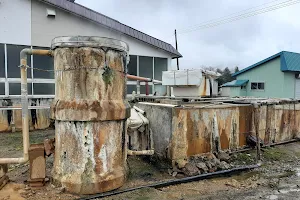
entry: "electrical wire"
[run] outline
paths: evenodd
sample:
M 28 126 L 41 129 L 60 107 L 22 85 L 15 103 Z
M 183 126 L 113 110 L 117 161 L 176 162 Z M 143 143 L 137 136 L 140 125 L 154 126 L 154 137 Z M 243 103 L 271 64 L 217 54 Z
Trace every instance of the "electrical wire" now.
M 183 29 L 178 29 L 178 31 L 183 32 L 191 29 L 196 28 L 202 25 L 207 24 L 210 22 L 212 23 L 215 22 L 222 20 L 227 19 L 231 16 L 235 15 L 239 16 L 239 15 L 244 14 L 246 14 L 243 12 L 248 11 L 253 10 L 251 11 L 252 13 L 254 8 L 258 8 L 263 6 L 266 5 L 271 4 L 280 0 L 273 0 L 273 1 L 262 4 L 255 6 L 242 10 L 241 10 L 237 12 L 232 13 L 228 15 L 227 15 L 217 18 L 206 21 L 203 22 L 197 25 L 191 26 L 187 28 Z M 288 1 L 277 3 L 279 4 L 270 5 L 273 6 L 277 5 L 291 1 L 293 0 L 288 0 Z M 264 8 L 260 8 L 262 9 Z M 240 14 L 238 15 L 236 14 Z
M 293 1 L 294 0 L 290 0 L 288 1 L 282 2 L 274 5 L 263 8 L 240 15 L 233 17 L 228 18 L 218 21 L 210 23 L 205 24 L 193 29 L 185 31 L 179 32 L 176 34 L 184 34 L 199 30 L 213 27 L 228 23 L 246 18 L 257 15 L 261 14 L 275 10 L 289 6 L 299 3 L 300 3 L 300 1 L 299 0 Z
M 275 2 L 279 1 L 281 0 L 275 0 L 262 4 L 255 6 L 242 10 L 241 10 L 237 12 L 232 13 L 228 15 L 227 15 L 217 18 L 206 21 L 203 22 L 197 25 L 192 26 L 188 28 L 182 29 L 176 29 L 179 30 L 181 32 L 189 31 L 191 29 L 196 28 L 200 26 L 208 23 L 211 22 L 213 23 L 214 22 L 222 20 L 227 19 L 231 16 L 239 14 L 244 12 L 245 11 L 253 10 L 254 8 L 258 8 L 263 6 L 266 5 L 271 4 Z M 169 39 L 175 35 L 174 32 L 173 34 L 168 36 L 167 38 L 166 36 L 166 40 Z M 289 1 L 281 2 L 277 4 L 272 5 L 272 6 L 284 3 L 291 1 L 293 0 L 287 0 Z

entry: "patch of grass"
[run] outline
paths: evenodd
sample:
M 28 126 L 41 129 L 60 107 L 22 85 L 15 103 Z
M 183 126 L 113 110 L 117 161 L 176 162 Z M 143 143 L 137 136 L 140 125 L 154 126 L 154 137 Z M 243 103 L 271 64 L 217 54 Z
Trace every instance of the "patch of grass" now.
M 245 153 L 237 153 L 235 156 L 234 161 L 236 164 L 240 164 L 245 165 L 253 164 L 253 163 L 255 160 L 255 158 L 253 154 Z
M 294 152 L 295 156 L 299 158 L 300 156 L 300 152 L 296 151 L 298 152 Z
M 289 156 L 288 152 L 286 150 L 274 147 L 275 148 L 269 147 L 267 148 L 265 148 L 263 152 L 263 158 L 264 156 L 265 160 L 272 161 L 278 161 L 287 159 Z
M 253 170 L 248 172 L 243 172 L 240 174 L 236 176 L 234 176 L 234 179 L 238 181 L 241 181 L 249 179 L 255 177 L 260 177 L 261 173 L 262 172 L 258 171 Z
M 296 173 L 297 172 L 290 170 L 288 170 L 282 173 L 277 176 L 278 178 L 282 178 L 294 176 Z
M 129 173 L 129 179 L 143 178 L 144 179 L 151 179 L 151 177 L 155 174 L 156 170 L 155 168 L 148 163 L 144 161 L 141 157 L 131 156 L 126 160 L 128 161 Z
M 273 178 L 277 179 L 289 177 L 293 176 L 297 173 L 295 171 L 289 170 L 285 170 L 285 171 L 281 173 L 277 173 L 265 176 L 263 177 L 269 179 L 275 179 Z

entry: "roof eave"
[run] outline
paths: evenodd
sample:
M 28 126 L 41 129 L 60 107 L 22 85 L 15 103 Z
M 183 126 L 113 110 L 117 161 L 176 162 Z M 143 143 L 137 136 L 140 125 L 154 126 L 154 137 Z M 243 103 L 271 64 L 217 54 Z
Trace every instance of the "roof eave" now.
M 62 4 L 61 0 L 57 1 L 58 0 L 37 0 L 39 1 L 53 6 L 75 15 L 83 18 L 97 23 L 109 29 L 112 29 L 135 39 L 143 42 L 150 45 L 162 50 L 170 54 L 176 56 L 172 56 L 172 60 L 174 58 L 179 58 L 183 56 L 170 44 L 153 37 L 126 25 L 121 23 L 118 21 L 104 15 L 93 10 L 76 3 L 66 1 L 63 2 L 69 4 L 69 6 L 62 7 L 63 4 Z M 154 44 L 148 41 L 147 39 L 143 40 L 143 37 L 133 37 L 135 36 L 128 34 L 131 32 L 129 31 L 126 32 L 126 30 L 122 31 L 120 27 L 118 28 L 113 26 L 109 26 L 94 19 L 91 18 L 93 18 L 95 14 L 100 16 L 101 17 L 106 17 L 108 20 L 113 21 L 119 24 L 119 25 L 126 26 L 126 27 L 138 32 L 144 36 L 144 35 L 151 38 L 151 39 L 148 40 L 155 40 L 157 44 L 156 46 L 154 42 Z M 79 6 L 83 9 L 86 9 L 83 15 L 72 10 L 71 9 L 71 8 L 73 4 L 77 6 Z M 94 13 L 89 15 L 91 16 L 90 17 L 86 16 L 86 10 L 87 10 Z

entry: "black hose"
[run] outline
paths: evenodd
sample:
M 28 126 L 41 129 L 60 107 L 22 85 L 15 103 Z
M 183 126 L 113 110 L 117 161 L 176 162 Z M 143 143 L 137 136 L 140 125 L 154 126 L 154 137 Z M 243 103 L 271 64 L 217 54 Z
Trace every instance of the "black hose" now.
M 102 193 L 85 197 L 83 197 L 77 200 L 87 200 L 99 198 L 102 198 L 115 195 L 132 191 L 145 188 L 159 188 L 168 186 L 173 185 L 190 182 L 200 180 L 216 177 L 220 175 L 226 175 L 236 173 L 243 171 L 254 169 L 259 167 L 259 165 L 247 165 L 249 166 L 244 166 L 226 170 L 213 172 L 211 173 L 204 174 L 178 179 L 161 182 L 152 183 L 152 184 L 135 187 L 122 190 L 117 190 L 110 192 Z

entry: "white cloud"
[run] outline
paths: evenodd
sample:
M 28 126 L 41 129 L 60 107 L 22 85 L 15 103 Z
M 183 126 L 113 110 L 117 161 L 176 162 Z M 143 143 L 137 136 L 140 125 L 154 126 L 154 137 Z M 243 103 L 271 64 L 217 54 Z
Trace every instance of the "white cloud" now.
M 300 52 L 300 38 L 298 37 L 300 30 L 300 15 L 299 11 L 300 5 L 296 4 L 291 6 L 270 12 L 230 23 L 207 29 L 200 30 L 186 34 L 178 35 L 179 52 L 184 56 L 180 60 L 180 68 L 194 68 L 202 66 L 232 67 L 237 66 L 243 68 L 255 63 L 280 51 L 284 50 Z M 174 29 L 182 30 L 209 20 L 225 16 L 232 13 L 269 2 L 272 0 L 254 0 L 250 1 L 232 0 L 212 0 L 208 1 L 190 0 L 183 1 L 179 0 L 154 0 L 150 1 L 142 0 L 112 0 L 106 1 L 84 0 L 75 0 L 79 3 L 130 26 L 174 45 L 174 39 L 173 35 Z M 174 59 L 173 64 L 175 68 L 176 63 Z

